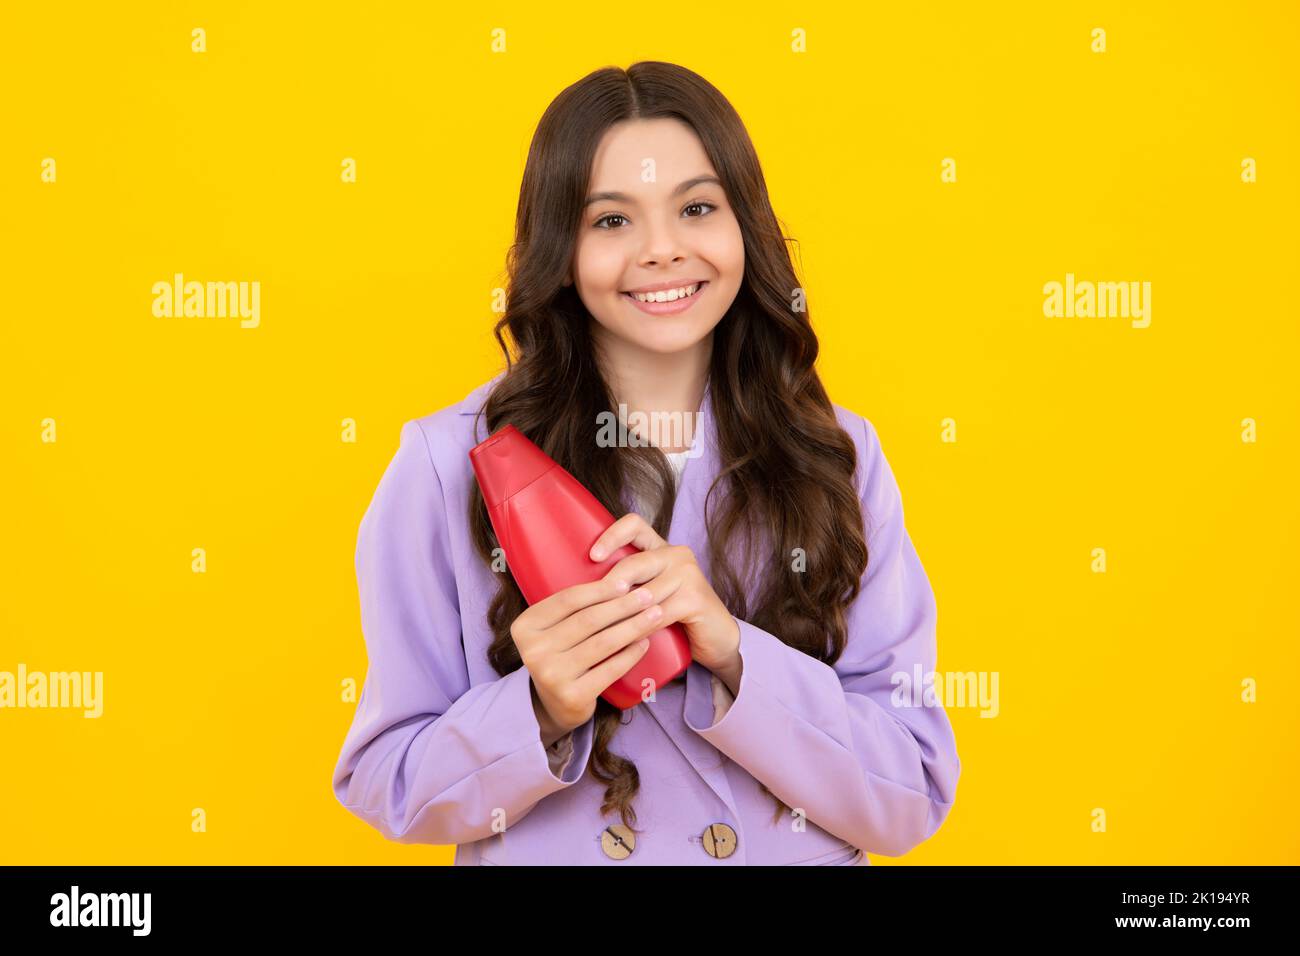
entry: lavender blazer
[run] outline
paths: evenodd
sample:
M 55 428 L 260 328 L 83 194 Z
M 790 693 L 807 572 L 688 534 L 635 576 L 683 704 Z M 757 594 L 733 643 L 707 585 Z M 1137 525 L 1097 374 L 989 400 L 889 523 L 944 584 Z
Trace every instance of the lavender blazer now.
M 491 639 L 485 611 L 500 582 L 472 548 L 465 514 L 474 476 L 466 453 L 487 434 L 474 418 L 500 374 L 454 405 L 402 425 L 400 443 L 360 524 L 356 554 L 362 628 L 370 661 L 365 684 L 333 775 L 333 791 L 341 804 L 392 841 L 457 846 L 455 865 L 866 865 L 866 852 L 898 857 L 936 832 L 953 804 L 960 768 L 952 727 L 941 705 L 921 705 L 921 688 L 895 691 L 900 681 L 931 674 L 936 664 L 936 602 L 904 523 L 900 492 L 871 422 L 835 404 L 839 424 L 856 442 L 859 464 L 855 482 L 867 516 L 869 563 L 862 589 L 847 611 L 848 645 L 833 667 L 815 660 L 747 621 L 738 620 L 743 671 L 738 693 L 716 720 L 712 674 L 696 662 L 649 701 L 627 711 L 610 748 L 635 762 L 640 780 L 634 841 L 620 839 L 619 815 L 599 813 L 604 786 L 587 772 L 594 721 L 572 732 L 572 757 L 560 764 L 541 742 L 526 667 L 500 677 L 485 659 Z M 702 501 L 719 466 L 707 391 L 666 540 L 689 545 L 709 575 Z M 759 781 L 795 810 L 773 823 L 775 804 Z

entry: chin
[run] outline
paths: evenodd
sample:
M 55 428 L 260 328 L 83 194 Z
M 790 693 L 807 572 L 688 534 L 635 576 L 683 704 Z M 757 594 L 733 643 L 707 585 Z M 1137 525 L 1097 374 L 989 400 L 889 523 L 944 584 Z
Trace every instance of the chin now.
M 674 336 L 662 336 L 648 337 L 642 334 L 628 337 L 629 342 L 645 351 L 665 355 L 669 355 L 687 351 L 698 345 L 702 340 L 703 336 L 694 335 Z

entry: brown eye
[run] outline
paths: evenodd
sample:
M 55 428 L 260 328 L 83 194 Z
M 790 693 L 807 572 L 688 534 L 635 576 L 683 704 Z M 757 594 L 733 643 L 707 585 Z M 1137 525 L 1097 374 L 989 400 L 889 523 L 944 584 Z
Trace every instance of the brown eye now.
M 621 220 L 626 221 L 624 217 L 619 214 L 608 214 L 595 221 L 592 225 L 597 228 L 601 228 L 605 229 L 616 228 L 608 225 L 601 225 L 605 223 L 610 220 Z

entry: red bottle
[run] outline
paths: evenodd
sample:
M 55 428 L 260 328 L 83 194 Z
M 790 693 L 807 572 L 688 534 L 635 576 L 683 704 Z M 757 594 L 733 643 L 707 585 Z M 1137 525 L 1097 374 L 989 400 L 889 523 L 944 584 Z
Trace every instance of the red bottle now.
M 509 423 L 468 452 L 494 529 L 507 558 L 508 566 L 526 601 L 531 605 L 564 588 L 602 578 L 618 561 L 639 551 L 634 545 L 624 545 L 599 563 L 590 559 L 590 547 L 616 519 L 581 483 Z M 649 648 L 633 667 L 600 695 L 620 710 L 640 704 L 643 683 L 648 677 L 655 688 L 665 686 L 685 671 L 691 660 L 689 642 L 682 626 L 675 622 L 652 633 Z

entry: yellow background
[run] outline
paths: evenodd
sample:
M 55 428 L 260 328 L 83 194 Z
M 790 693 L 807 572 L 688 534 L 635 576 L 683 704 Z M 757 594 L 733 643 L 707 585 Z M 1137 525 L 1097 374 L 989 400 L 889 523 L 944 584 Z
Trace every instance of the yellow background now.
M 339 686 L 366 673 L 353 563 L 357 525 L 406 421 L 454 402 L 498 370 L 490 290 L 502 283 L 525 151 L 541 111 L 563 87 L 603 65 L 667 58 L 699 71 L 733 101 L 754 138 L 777 212 L 795 239 L 830 396 L 875 423 L 903 491 L 908 526 L 939 598 L 939 671 L 998 671 L 1000 715 L 950 709 L 963 766 L 954 811 L 936 836 L 896 863 L 1300 863 L 1297 787 L 1297 371 L 1297 7 L 1290 3 L 871 5 L 744 3 L 734 12 L 576 3 L 562 15 L 532 4 L 470 5 L 158 3 L 119 8 L 6 4 L 2 18 L 0 435 L 6 515 L 0 562 L 0 670 L 103 670 L 105 715 L 90 721 L 75 710 L 0 710 L 0 863 L 449 863 L 453 849 L 394 845 L 336 803 L 329 780 L 352 715 Z M 178 272 L 196 280 L 260 281 L 262 321 L 153 318 L 151 285 Z M 1077 279 L 1152 282 L 1152 321 L 1044 318 L 1042 285 Z M 208 573 L 191 572 L 191 548 L 207 548 Z M 358 183 L 339 181 L 344 157 L 357 159 Z M 358 443 L 340 441 L 342 419 L 358 421 Z M 943 157 L 956 159 L 957 183 L 939 181 Z M 191 52 L 192 28 L 207 29 L 207 53 Z M 43 158 L 57 160 L 57 183 L 39 181 Z M 1242 158 L 1256 158 L 1258 182 L 1241 182 Z M 1092 548 L 1106 548 L 1108 572 L 1091 572 Z M 57 420 L 58 443 L 39 441 L 45 417 Z M 807 53 L 790 52 L 793 29 L 807 30 Z M 1258 442 L 1241 441 L 1242 419 L 1258 421 Z M 207 832 L 191 832 L 192 808 L 206 809 Z M 490 52 L 494 27 L 506 29 L 507 52 Z M 1092 28 L 1106 29 L 1107 52 L 1092 53 Z M 1241 701 L 1243 679 L 1257 681 L 1258 702 Z M 943 419 L 956 421 L 958 441 L 941 442 Z M 1107 832 L 1092 832 L 1092 809 L 1105 809 Z

